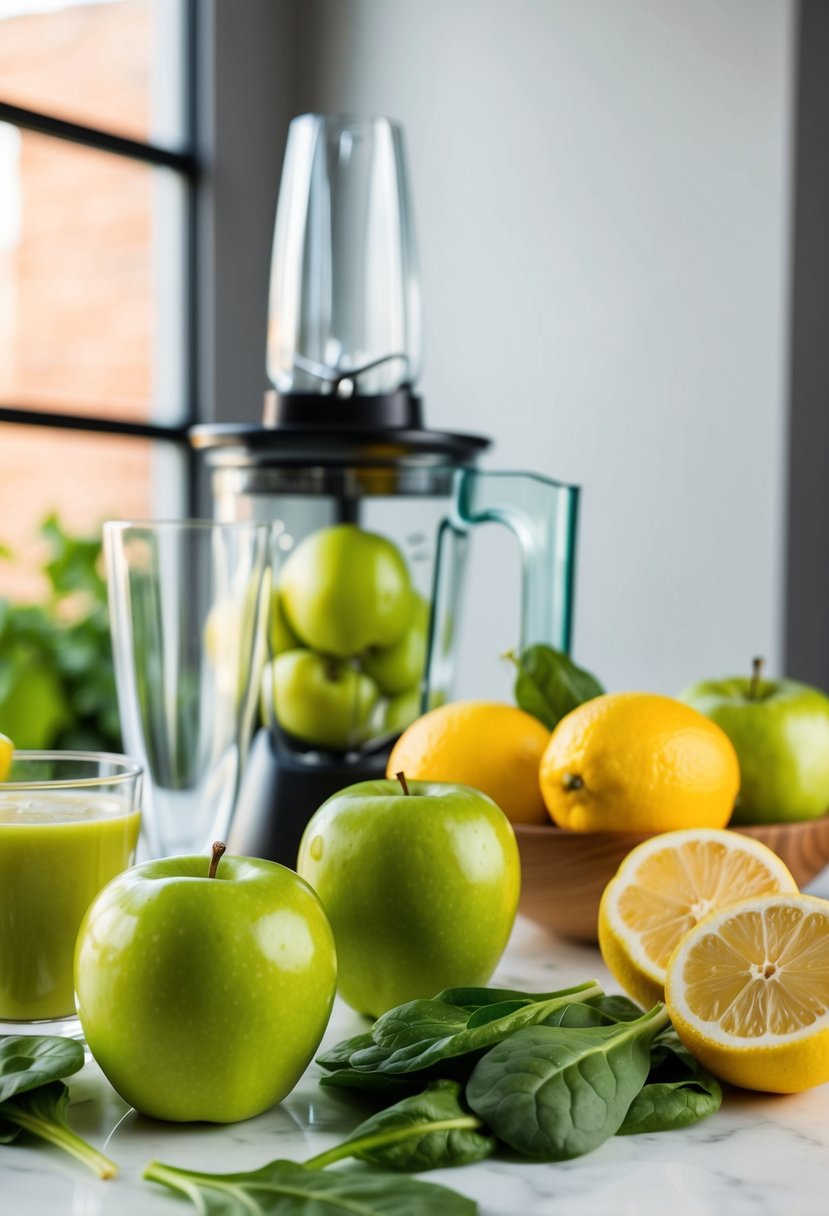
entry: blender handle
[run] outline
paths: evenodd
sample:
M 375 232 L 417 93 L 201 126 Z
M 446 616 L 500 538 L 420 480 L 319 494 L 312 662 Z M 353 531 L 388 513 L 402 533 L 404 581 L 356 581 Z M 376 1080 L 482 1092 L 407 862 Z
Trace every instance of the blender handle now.
M 579 488 L 534 474 L 463 469 L 456 474 L 455 497 L 456 525 L 465 530 L 478 523 L 497 522 L 509 528 L 519 541 L 522 557 L 521 648 L 537 643 L 545 643 L 569 653 L 571 643 L 576 531 Z

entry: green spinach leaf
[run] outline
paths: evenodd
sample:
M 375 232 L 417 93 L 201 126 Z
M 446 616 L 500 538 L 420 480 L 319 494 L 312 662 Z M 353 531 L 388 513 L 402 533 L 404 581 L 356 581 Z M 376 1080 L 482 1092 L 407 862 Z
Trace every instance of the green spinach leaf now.
M 452 1081 L 436 1081 L 420 1093 L 406 1098 L 365 1120 L 345 1142 L 305 1163 L 306 1168 L 319 1168 L 348 1157 L 355 1157 L 371 1164 L 397 1171 L 418 1171 L 466 1164 L 484 1159 L 493 1153 L 496 1142 L 479 1119 L 462 1104 L 460 1083 Z
M 359 1071 L 348 1067 L 344 1067 L 325 1073 L 319 1079 L 319 1084 L 325 1088 L 343 1089 L 361 1091 L 379 1096 L 387 1094 L 391 1097 L 409 1094 L 421 1088 L 424 1080 L 423 1073 L 392 1075 L 377 1071 Z
M 515 1033 L 488 1052 L 475 1066 L 466 1089 L 467 1102 L 498 1138 L 523 1155 L 547 1161 L 564 1160 L 593 1150 L 618 1130 L 649 1073 L 651 1040 L 668 1022 L 668 1014 L 660 1004 L 637 1021 L 581 1028 L 538 1025 Z
M 575 1003 L 558 1008 L 545 1020 L 544 1024 L 573 1027 L 597 1026 L 632 1021 L 643 1016 L 644 1010 L 624 996 L 615 994 L 604 994 L 579 1004 Z
M 386 1012 L 371 1029 L 375 1046 L 352 1053 L 349 1066 L 354 1069 L 398 1074 L 424 1070 L 459 1056 L 483 1051 L 525 1027 L 540 1023 L 558 1007 L 600 995 L 602 990 L 596 981 L 590 981 L 529 1004 L 520 1004 L 516 1009 L 515 1002 L 509 1002 L 510 1011 L 494 1020 L 470 1026 L 470 1015 L 466 1010 L 436 1001 L 413 1001 Z
M 675 1032 L 671 1030 L 663 1033 L 651 1049 L 651 1069 L 646 1083 L 631 1105 L 617 1134 L 633 1134 L 669 1130 L 687 1126 L 718 1111 L 722 1100 L 722 1090 L 717 1080 L 700 1065 L 682 1044 Z
M 0 1103 L 20 1093 L 72 1074 L 80 1070 L 84 1062 L 84 1051 L 82 1045 L 73 1039 L 54 1036 L 15 1036 L 0 1036 Z
M 335 1216 L 339 1213 L 355 1216 L 421 1216 L 475 1216 L 477 1206 L 475 1202 L 442 1186 L 392 1174 L 360 1170 L 315 1170 L 290 1161 L 277 1160 L 257 1171 L 233 1174 L 207 1174 L 183 1170 L 157 1162 L 150 1163 L 142 1176 L 182 1193 L 192 1201 L 201 1216 L 269 1216 L 272 1212 L 284 1216 Z
M 352 1054 L 358 1050 L 372 1046 L 374 1042 L 370 1030 L 342 1041 L 316 1057 L 316 1063 L 326 1070 L 331 1071 L 347 1068 Z
M 546 645 L 538 644 L 526 648 L 517 657 L 511 655 L 518 668 L 514 688 L 514 694 L 517 705 L 540 720 L 551 731 L 565 715 L 583 703 L 604 693 L 603 687 L 591 673 L 578 667 L 567 655 Z
M 23 1130 L 43 1139 L 68 1152 L 103 1178 L 113 1178 L 118 1172 L 117 1165 L 78 1136 L 69 1127 L 67 1121 L 69 1094 L 67 1086 L 62 1081 L 52 1081 L 35 1089 L 19 1090 L 15 1096 L 0 1104 L 0 1142 L 9 1143 Z

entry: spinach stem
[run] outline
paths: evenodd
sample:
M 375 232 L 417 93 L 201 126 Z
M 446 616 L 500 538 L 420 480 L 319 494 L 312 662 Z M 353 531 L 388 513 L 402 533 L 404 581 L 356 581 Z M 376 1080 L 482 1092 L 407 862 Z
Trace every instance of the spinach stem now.
M 358 1156 L 363 1152 L 435 1132 L 457 1130 L 476 1130 L 484 1127 L 483 1122 L 473 1115 L 438 1121 L 427 1121 L 348 1140 L 330 1149 L 307 1160 L 303 1164 L 305 1169 L 320 1169 L 345 1158 Z
M 86 1142 L 67 1127 L 52 1120 L 48 1120 L 21 1109 L 14 1101 L 10 1100 L 3 1104 L 3 1116 L 27 1131 L 49 1142 L 71 1154 L 103 1179 L 114 1178 L 118 1172 L 117 1164 Z

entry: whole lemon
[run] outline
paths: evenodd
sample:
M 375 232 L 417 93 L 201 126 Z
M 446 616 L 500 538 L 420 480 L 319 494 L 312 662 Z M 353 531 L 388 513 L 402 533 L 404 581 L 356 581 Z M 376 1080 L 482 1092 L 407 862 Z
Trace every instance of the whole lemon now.
M 556 726 L 540 763 L 541 790 L 549 813 L 557 826 L 578 831 L 659 832 L 692 827 L 724 828 L 731 815 L 741 779 L 736 751 L 724 731 L 697 711 L 674 699 L 649 692 L 609 693 L 586 702 L 564 717 Z
M 429 711 L 409 726 L 394 745 L 388 761 L 387 776 L 403 771 L 408 779 L 456 783 L 471 786 L 489 795 L 513 823 L 544 823 L 547 817 L 539 783 L 539 764 L 550 737 L 549 731 L 536 718 L 514 706 L 493 702 L 468 700 L 449 703 Z

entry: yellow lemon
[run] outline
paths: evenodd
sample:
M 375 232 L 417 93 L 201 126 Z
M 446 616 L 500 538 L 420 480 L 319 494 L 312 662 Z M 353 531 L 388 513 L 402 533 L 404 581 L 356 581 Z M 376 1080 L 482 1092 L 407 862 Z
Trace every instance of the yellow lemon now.
M 752 899 L 712 913 L 685 935 L 667 963 L 666 1001 L 674 1026 L 685 1045 L 704 1066 L 726 1081 L 745 1088 L 782 1093 L 798 1092 L 829 1081 L 829 902 L 805 895 L 780 893 Z
M 539 785 L 539 763 L 549 737 L 549 731 L 535 718 L 514 706 L 484 701 L 456 701 L 431 710 L 409 725 L 394 746 L 388 761 L 387 774 L 392 777 L 402 770 L 409 779 L 458 783 L 474 787 L 489 795 L 513 823 L 544 823 L 547 819 Z
M 599 946 L 608 969 L 631 996 L 647 1008 L 664 997 L 665 969 L 672 952 L 685 933 L 715 909 L 749 897 L 778 892 L 797 892 L 797 885 L 781 858 L 759 841 L 732 831 L 708 829 L 690 829 L 661 834 L 643 842 L 629 853 L 606 888 L 600 903 L 598 925 Z
M 7 777 L 11 768 L 14 746 L 11 740 L 5 734 L 0 734 L 0 781 L 5 780 Z
M 584 703 L 563 718 L 553 732 L 540 764 L 541 790 L 550 815 L 559 827 L 580 831 L 659 832 L 688 827 L 724 827 L 732 812 L 741 779 L 736 752 L 724 730 L 695 710 L 674 699 L 653 693 L 609 693 Z

